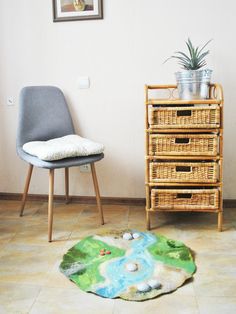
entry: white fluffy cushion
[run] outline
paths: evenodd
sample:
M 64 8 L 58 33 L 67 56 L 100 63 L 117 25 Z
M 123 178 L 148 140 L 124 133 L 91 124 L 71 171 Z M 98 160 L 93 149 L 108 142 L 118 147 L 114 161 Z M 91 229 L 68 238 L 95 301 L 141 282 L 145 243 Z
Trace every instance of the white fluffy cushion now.
M 27 153 L 34 156 L 38 157 L 39 159 L 49 161 L 58 160 L 71 157 L 85 156 L 102 153 L 105 150 L 103 145 L 81 137 L 77 135 L 68 135 L 63 137 L 59 138 L 52 139 L 47 141 L 35 141 L 29 142 L 23 145 L 23 150 Z

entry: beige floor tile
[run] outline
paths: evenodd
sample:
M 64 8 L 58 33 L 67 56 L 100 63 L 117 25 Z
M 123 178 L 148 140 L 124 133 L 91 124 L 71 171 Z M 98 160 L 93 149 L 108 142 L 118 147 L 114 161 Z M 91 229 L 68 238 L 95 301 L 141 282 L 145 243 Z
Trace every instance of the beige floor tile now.
M 79 241 L 83 238 L 91 235 L 97 232 L 98 229 L 95 228 L 93 229 L 97 231 L 95 232 L 93 232 L 92 229 L 87 229 L 85 228 L 81 230 L 74 230 L 71 234 L 68 240 L 66 241 L 65 246 L 65 247 L 69 249 L 69 248 L 73 246 Z
M 195 260 L 197 267 L 197 272 L 200 273 L 207 273 L 211 272 L 220 273 L 236 273 L 236 255 L 234 251 L 229 251 L 229 253 L 225 255 L 226 254 L 214 254 L 214 252 L 211 254 L 200 254 L 196 253 Z
M 129 207 L 130 211 L 136 211 L 145 212 L 145 206 L 143 205 L 144 206 L 140 205 L 130 205 Z
M 157 219 L 161 220 L 159 224 L 163 223 L 162 220 L 170 225 L 174 225 L 179 228 L 179 229 L 188 231 L 195 230 L 201 232 L 199 231 L 206 230 L 212 230 L 217 231 L 217 216 L 215 213 L 211 213 L 189 212 L 176 212 L 170 213 L 172 212 L 166 213 L 157 213 L 156 215 Z M 224 227 L 229 226 L 226 224 L 224 224 Z
M 38 217 L 34 216 L 30 218 L 22 217 L 14 219 L 11 223 L 7 222 L 11 231 L 15 230 L 15 234 L 11 241 L 12 244 L 26 244 L 26 243 L 30 244 L 43 245 L 47 244 L 48 238 L 47 240 L 48 228 L 48 221 L 47 216 L 42 217 Z M 64 240 L 65 242 L 69 237 L 72 231 L 77 225 L 76 219 L 70 218 L 66 218 L 62 219 L 54 214 L 53 229 L 53 240 L 58 241 Z
M 114 229 L 117 230 L 123 230 L 128 228 L 128 224 L 124 222 L 122 224 L 121 222 L 116 224 L 110 224 L 106 221 L 107 222 L 103 225 L 99 225 L 97 222 L 95 223 L 91 226 L 91 224 L 86 224 L 82 226 L 80 226 L 76 229 L 74 229 L 66 245 L 68 246 L 67 244 L 72 241 L 72 245 L 77 242 L 84 237 L 91 235 L 93 235 L 97 233 L 101 233 L 105 231 Z
M 58 259 L 54 265 L 48 272 L 44 283 L 44 287 L 60 288 L 71 289 L 79 289 L 78 286 L 67 278 L 65 275 L 60 272 L 59 267 L 63 259 L 63 253 L 64 255 L 67 251 L 67 249 L 64 249 L 60 259 Z
M 44 226 L 46 227 L 37 228 L 37 229 L 33 228 L 30 230 L 28 230 L 16 233 L 12 238 L 10 242 L 12 244 L 24 244 L 44 246 L 48 243 L 48 232 L 47 225 Z M 53 229 L 53 233 L 52 238 L 53 236 L 54 247 L 55 245 L 62 246 L 61 242 L 67 240 L 71 234 L 71 231 L 67 230 L 67 231 L 62 229 L 64 228 L 59 228 L 54 226 Z
M 97 218 L 92 221 L 79 221 L 77 225 L 72 231 L 71 237 L 80 239 L 82 235 L 89 235 L 104 229 L 110 229 L 114 228 L 114 224 L 109 223 L 107 219 L 105 220 L 105 224 L 103 225 L 101 225 L 99 220 Z M 118 223 L 117 226 L 119 225 Z M 123 224 L 124 226 L 124 223 Z
M 105 225 L 106 227 L 111 228 L 120 224 L 125 225 L 127 225 L 128 219 L 128 213 L 127 211 L 123 211 L 119 212 L 115 211 L 114 213 L 110 212 L 108 213 L 104 212 L 104 217 Z M 80 229 L 84 227 L 84 228 L 91 229 L 97 228 L 101 226 L 100 221 L 100 217 L 98 213 L 98 211 L 91 213 L 87 215 L 83 215 L 83 212 L 80 216 L 78 222 Z
M 187 296 L 194 297 L 195 295 L 195 293 L 193 285 L 193 280 L 195 279 L 191 279 L 185 283 L 174 292 L 173 292 L 177 297 L 177 295 L 181 296 L 184 295 L 182 296 Z
M 162 226 L 160 227 L 154 227 L 151 229 L 151 233 L 152 232 L 163 235 L 164 236 L 168 238 L 177 240 L 181 240 L 178 235 L 178 229 L 173 226 L 172 227 L 171 229 L 169 226 Z
M 16 232 L 3 232 L 5 233 L 0 233 L 0 245 L 6 244 L 8 242 L 15 236 Z
M 236 312 L 236 297 L 233 298 L 229 297 L 198 297 L 197 300 L 199 308 L 199 314 L 235 314 Z
M 104 299 L 98 296 L 88 293 L 83 292 L 79 289 L 75 290 L 71 289 L 55 288 L 50 288 L 45 287 L 41 291 L 34 304 L 29 314 L 50 314 L 48 313 L 56 314 L 65 314 L 63 313 L 74 314 L 82 313 L 85 314 L 112 314 L 113 312 L 114 300 L 108 299 Z
M 195 297 L 189 296 L 179 295 L 175 295 L 173 293 L 161 296 L 155 299 L 141 302 L 131 302 L 120 300 L 116 300 L 115 303 L 114 314 L 173 314 L 198 314 L 198 309 Z
M 29 313 L 29 311 L 35 300 L 35 299 L 38 295 L 41 288 L 40 286 L 5 283 L 0 283 L 0 313 L 6 313 L 13 314 L 17 313 L 20 314 Z
M 226 271 L 222 273 L 216 272 L 218 271 L 212 271 L 209 267 L 208 272 L 202 273 L 197 271 L 194 276 L 194 279 L 193 283 L 195 294 L 202 297 L 204 296 L 209 297 L 236 297 L 236 273 L 229 273 Z
M 20 202 L 18 201 L 1 201 L 0 204 L 0 217 L 19 217 L 20 207 Z M 24 214 L 27 216 L 33 215 L 42 207 L 44 203 L 42 202 L 33 202 L 27 201 L 29 202 L 26 202 Z
M 160 213 L 151 215 L 151 231 L 162 234 L 167 237 L 182 241 L 192 249 L 195 253 L 197 269 L 193 279 L 172 293 L 149 301 L 141 302 L 128 302 L 121 300 L 107 300 L 91 294 L 84 293 L 74 284 L 59 272 L 59 266 L 64 254 L 83 237 L 111 229 L 117 229 L 121 230 L 129 228 L 146 231 L 146 226 L 144 206 L 104 205 L 105 225 L 101 226 L 96 205 L 87 205 L 55 203 L 54 216 L 53 237 L 55 241 L 49 244 L 47 240 L 47 203 L 27 202 L 25 214 L 21 219 L 18 215 L 20 202 L 12 201 L 0 201 L 0 305 L 0 313 L 30 313 L 79 313 L 116 314 L 123 313 L 146 314 L 198 313 L 196 298 L 201 313 L 235 313 L 236 283 L 236 254 L 234 249 L 236 240 L 236 209 L 225 210 L 224 232 L 220 233 L 216 229 L 217 215 L 200 213 Z
M 138 215 L 134 217 L 130 216 L 129 215 L 128 222 L 130 224 L 140 224 L 140 223 L 144 225 L 145 227 L 146 225 L 146 223 L 145 216 Z
M 132 219 L 144 218 L 146 217 L 146 213 L 144 209 L 140 210 L 135 209 L 131 208 L 129 210 L 129 219 L 133 218 Z
M 103 205 L 104 212 L 105 211 L 127 211 L 129 210 L 129 206 L 127 205 Z
M 182 213 L 177 213 L 176 220 L 176 225 L 182 230 L 190 231 L 193 230 L 201 232 L 202 230 L 207 231 L 217 231 L 217 223 L 218 215 L 215 213 L 190 212 L 184 212 Z M 223 230 L 226 231 L 233 230 L 235 226 L 234 225 L 233 223 L 232 223 L 234 219 L 228 217 L 230 216 L 226 210 L 223 216 L 224 217 L 223 222 Z
M 128 211 L 123 211 L 119 212 L 115 211 L 116 212 L 104 212 L 104 217 L 107 221 L 108 218 L 110 221 L 110 223 L 115 223 L 120 220 L 126 220 L 127 223 L 128 219 L 128 215 L 129 215 Z
M 46 246 L 20 245 L 13 244 L 8 246 L 5 246 L 3 255 L 0 258 L 0 267 L 1 271 L 0 282 L 16 282 L 32 284 L 42 285 L 45 281 L 48 271 L 51 270 L 57 259 L 61 258 L 62 248 L 54 245 L 51 243 Z
M 0 219 L 0 234 L 3 235 L 7 233 L 15 233 L 25 228 L 26 227 L 27 229 L 27 225 L 25 224 L 25 220 L 19 217 L 13 218 L 9 217 L 5 217 Z
M 158 227 L 164 225 L 170 225 L 170 223 L 173 227 L 173 224 L 177 222 L 179 219 L 179 213 L 173 212 L 153 212 L 151 213 L 150 214 L 151 222 L 152 224 L 157 226 Z
M 195 251 L 200 254 L 207 253 L 213 253 L 221 255 L 223 254 L 225 255 L 232 251 L 235 246 L 236 236 L 236 230 L 225 231 L 223 232 L 219 232 L 216 230 L 195 230 L 179 230 L 178 235 L 179 239 L 189 246 Z
M 64 217 L 62 216 L 68 217 L 72 217 L 78 216 L 81 212 L 87 208 L 87 205 L 83 205 L 74 203 L 64 204 L 66 203 L 58 203 L 54 202 L 54 214 L 59 216 L 62 218 Z M 37 215 L 47 215 L 48 205 L 46 201 L 41 208 L 38 210 Z
M 146 225 L 145 223 L 135 222 L 129 222 L 127 226 L 129 229 L 133 229 L 139 231 L 145 231 L 146 229 Z

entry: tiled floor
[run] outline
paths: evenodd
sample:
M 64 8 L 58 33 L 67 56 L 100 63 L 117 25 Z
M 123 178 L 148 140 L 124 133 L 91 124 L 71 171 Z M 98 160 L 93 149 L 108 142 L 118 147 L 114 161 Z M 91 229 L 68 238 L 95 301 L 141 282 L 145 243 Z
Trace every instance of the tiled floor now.
M 47 240 L 47 203 L 27 202 L 24 218 L 18 218 L 19 201 L 0 201 L 0 313 L 18 313 L 45 314 L 49 313 L 110 314 L 171 314 L 218 313 L 231 314 L 236 313 L 236 209 L 225 209 L 225 217 L 224 230 L 221 234 L 216 230 L 217 215 L 205 213 L 170 213 L 153 215 L 152 220 L 153 230 L 172 238 L 184 241 L 195 253 L 195 258 L 198 269 L 192 280 L 174 292 L 149 301 L 141 302 L 129 302 L 118 299 L 114 300 L 106 299 L 88 293 L 84 293 L 59 272 L 58 267 L 63 254 L 82 237 L 104 228 L 133 228 L 145 231 L 145 213 L 143 207 L 120 206 L 104 206 L 106 226 L 99 227 L 96 206 L 72 204 L 67 205 L 61 204 L 55 204 L 53 242 L 49 244 Z

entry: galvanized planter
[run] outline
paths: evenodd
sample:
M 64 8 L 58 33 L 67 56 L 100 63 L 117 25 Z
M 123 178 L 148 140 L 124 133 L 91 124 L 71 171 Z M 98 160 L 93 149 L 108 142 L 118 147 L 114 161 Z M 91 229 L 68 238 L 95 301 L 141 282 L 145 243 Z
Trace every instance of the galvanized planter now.
M 209 97 L 209 87 L 211 78 L 212 70 L 208 69 L 203 69 L 205 70 L 189 70 L 178 72 L 175 73 L 176 78 L 177 82 L 178 91 L 180 99 L 205 99 Z

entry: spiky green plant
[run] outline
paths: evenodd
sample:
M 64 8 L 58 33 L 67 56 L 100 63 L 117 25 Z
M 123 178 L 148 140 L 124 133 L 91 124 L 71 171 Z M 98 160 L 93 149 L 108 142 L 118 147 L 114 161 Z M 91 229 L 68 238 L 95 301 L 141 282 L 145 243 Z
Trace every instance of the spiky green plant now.
M 180 51 L 176 51 L 174 55 L 167 59 L 164 63 L 168 61 L 170 59 L 174 58 L 179 60 L 178 64 L 180 64 L 183 69 L 186 70 L 197 70 L 201 68 L 206 65 L 206 62 L 204 58 L 208 55 L 210 51 L 209 50 L 205 51 L 204 52 L 205 47 L 213 40 L 209 40 L 201 49 L 199 46 L 195 48 L 192 43 L 189 37 L 186 43 L 188 50 L 189 56 L 185 53 Z

